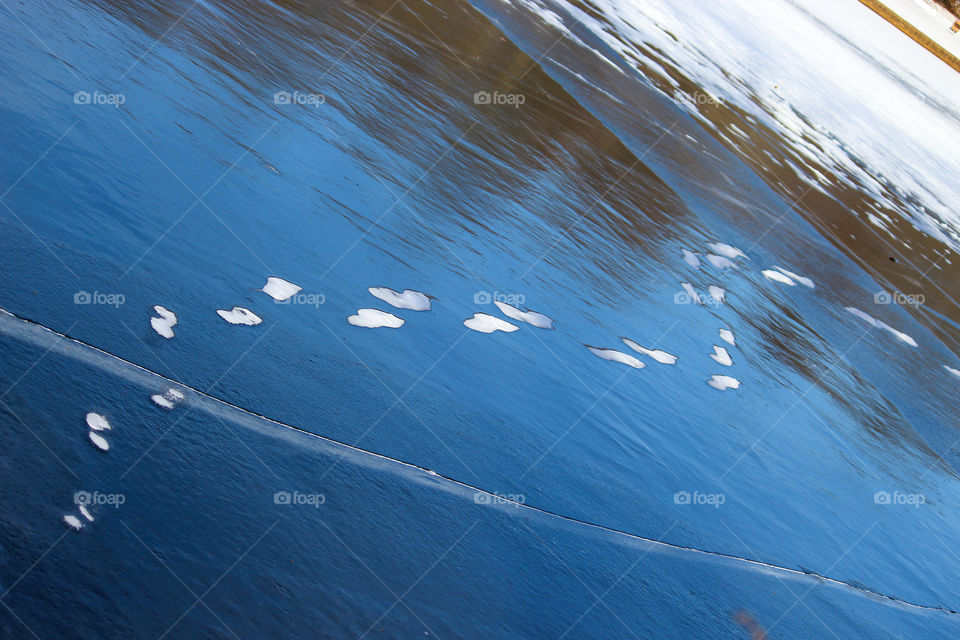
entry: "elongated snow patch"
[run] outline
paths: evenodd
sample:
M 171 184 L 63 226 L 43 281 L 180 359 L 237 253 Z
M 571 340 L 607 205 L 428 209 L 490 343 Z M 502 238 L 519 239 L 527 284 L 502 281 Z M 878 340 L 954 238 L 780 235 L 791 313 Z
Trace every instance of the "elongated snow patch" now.
M 949 372 L 954 375 L 958 377 L 960 377 L 960 370 L 945 365 L 942 366 Z
M 88 435 L 92 443 L 98 448 L 103 451 L 109 450 L 109 444 L 107 440 L 102 436 L 94 431 L 90 431 Z
M 733 268 L 737 266 L 733 261 L 726 257 L 712 254 L 707 254 L 706 258 L 709 263 L 716 268 L 720 269 Z
M 89 428 L 95 431 L 99 431 L 110 430 L 112 427 L 104 416 L 91 412 L 86 415 L 86 422 Z
M 231 324 L 252 326 L 260 324 L 262 320 L 261 318 L 248 309 L 235 306 L 230 311 L 217 309 L 217 314 L 222 318 Z
M 720 364 L 726 366 L 732 366 L 733 362 L 732 358 L 724 347 L 713 345 L 714 353 L 709 356 Z
M 684 282 L 680 283 L 687 297 L 693 302 L 698 304 L 702 304 L 702 301 L 699 295 L 691 284 Z M 675 296 L 675 302 L 680 302 L 679 296 Z
M 68 514 L 63 517 L 64 522 L 75 531 L 79 531 L 83 526 L 82 522 L 74 515 Z
M 157 305 L 152 308 L 158 317 L 151 317 L 150 321 L 153 329 L 161 336 L 165 338 L 170 339 L 174 337 L 174 333 L 172 327 L 176 325 L 178 320 L 175 314 L 161 305 Z
M 726 290 L 721 287 L 714 285 L 708 285 L 708 293 L 711 303 L 715 305 L 719 305 L 723 303 L 725 299 Z
M 184 399 L 184 395 L 181 391 L 171 388 L 162 394 L 155 394 L 151 396 L 151 400 L 160 407 L 168 410 L 173 409 L 178 403 Z
M 774 268 L 784 275 L 793 280 L 809 288 L 816 288 L 814 283 L 809 277 L 802 276 L 778 266 L 774 266 Z
M 721 328 L 719 331 L 719 335 L 722 340 L 726 342 L 732 346 L 736 346 L 736 341 L 733 332 L 727 329 Z
M 358 309 L 357 314 L 348 317 L 347 320 L 351 325 L 367 328 L 379 328 L 383 327 L 392 328 L 398 328 L 404 324 L 404 320 L 392 314 L 380 310 L 369 308 Z
M 886 323 L 875 318 L 858 309 L 851 307 L 844 307 L 847 311 L 861 319 L 876 327 L 887 331 L 903 342 L 914 347 L 918 346 L 915 340 L 908 335 L 895 329 Z
M 280 278 L 271 276 L 267 278 L 267 282 L 262 291 L 273 298 L 277 301 L 285 301 L 302 290 L 302 287 Z
M 714 253 L 732 260 L 741 257 L 746 257 L 746 254 L 739 249 L 728 244 L 722 243 L 708 243 L 708 246 Z
M 761 272 L 766 278 L 774 281 L 791 286 L 795 286 L 796 284 L 792 278 L 776 270 L 768 269 Z
M 416 311 L 425 311 L 431 309 L 431 303 L 429 297 L 423 293 L 408 289 L 398 292 L 386 287 L 370 287 L 368 290 L 370 294 L 379 299 L 396 308 L 405 309 Z
M 594 347 L 587 345 L 583 345 L 592 353 L 602 359 L 621 363 L 637 369 L 646 367 L 640 360 L 628 354 L 616 350 L 599 348 Z
M 700 265 L 700 261 L 696 254 L 684 248 L 682 251 L 683 261 L 693 268 L 698 268 Z
M 652 358 L 656 361 L 662 364 L 674 365 L 677 361 L 678 357 L 662 350 L 654 350 L 645 348 L 634 341 L 624 337 L 620 338 L 628 347 L 637 352 L 648 356 Z
M 546 329 L 553 329 L 553 320 L 547 316 L 538 312 L 530 311 L 524 311 L 503 302 L 494 300 L 494 302 L 503 314 L 512 319 L 530 324 L 536 327 Z
M 706 382 L 712 387 L 722 391 L 728 389 L 738 389 L 740 385 L 740 381 L 730 376 L 724 375 L 718 375 L 716 374 L 711 376 L 711 378 Z
M 80 513 L 84 518 L 90 522 L 94 522 L 94 518 L 85 505 L 81 503 L 78 505 Z
M 472 330 L 484 333 L 492 333 L 496 331 L 511 332 L 517 331 L 519 327 L 496 317 L 483 313 L 475 313 L 472 317 L 463 321 L 464 326 Z

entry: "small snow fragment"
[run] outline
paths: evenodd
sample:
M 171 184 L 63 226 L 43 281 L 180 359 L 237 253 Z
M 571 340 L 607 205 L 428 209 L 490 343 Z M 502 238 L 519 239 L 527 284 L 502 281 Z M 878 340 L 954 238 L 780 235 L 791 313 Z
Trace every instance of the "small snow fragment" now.
M 226 321 L 233 324 L 253 326 L 261 323 L 262 319 L 251 311 L 245 308 L 236 306 L 229 310 L 217 310 L 217 314 Z
M 541 313 L 532 311 L 524 311 L 503 302 L 495 300 L 494 302 L 503 314 L 512 319 L 530 324 L 536 327 L 546 329 L 552 329 L 553 320 L 547 316 Z
M 656 361 L 662 364 L 674 365 L 677 361 L 678 357 L 662 350 L 654 350 L 648 349 L 629 339 L 624 337 L 620 338 L 627 346 L 636 351 L 652 358 Z
M 262 291 L 273 298 L 276 301 L 285 301 L 303 289 L 302 287 L 280 278 L 271 276 L 267 278 L 267 282 Z
M 109 450 L 109 443 L 104 437 L 93 431 L 89 432 L 89 438 L 94 445 L 98 448 L 103 451 Z
M 714 353 L 709 356 L 720 364 L 726 366 L 731 366 L 733 363 L 732 358 L 724 347 L 714 345 Z
M 736 345 L 734 334 L 728 329 L 721 328 L 719 331 L 720 338 L 732 346 Z
M 790 277 L 778 271 L 768 269 L 761 272 L 764 276 L 771 280 L 791 286 L 795 286 L 796 284 Z
M 418 311 L 423 311 L 431 309 L 431 303 L 429 297 L 423 293 L 408 289 L 406 289 L 402 292 L 395 291 L 386 287 L 371 287 L 367 289 L 371 295 L 397 308 Z
M 728 389 L 738 389 L 740 385 L 740 381 L 732 377 L 724 375 L 712 375 L 710 379 L 706 382 L 712 387 L 722 391 Z
M 91 412 L 86 415 L 86 423 L 93 431 L 99 431 L 110 430 L 112 427 L 104 416 Z
M 492 333 L 496 331 L 512 332 L 518 330 L 519 327 L 496 317 L 483 313 L 476 313 L 470 318 L 466 319 L 463 323 L 467 328 L 484 333 Z
M 64 522 L 75 531 L 79 531 L 83 526 L 82 522 L 74 515 L 68 514 L 63 517 Z
M 627 365 L 636 369 L 640 369 L 645 366 L 641 361 L 634 357 L 616 350 L 598 348 L 587 345 L 585 345 L 589 351 L 598 357 L 607 360 L 622 363 Z

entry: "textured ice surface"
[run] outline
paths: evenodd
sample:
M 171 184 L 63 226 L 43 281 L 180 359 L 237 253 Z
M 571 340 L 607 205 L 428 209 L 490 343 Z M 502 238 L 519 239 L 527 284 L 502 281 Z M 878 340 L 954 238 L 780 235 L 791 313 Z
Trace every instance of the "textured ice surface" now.
M 398 292 L 386 287 L 371 287 L 367 289 L 373 296 L 397 308 L 406 309 L 416 311 L 424 311 L 431 309 L 431 303 L 429 297 L 423 293 L 408 289 L 402 292 Z
M 392 328 L 398 328 L 404 324 L 404 320 L 390 313 L 375 309 L 369 308 L 358 309 L 356 314 L 348 317 L 347 320 L 351 325 L 367 328 L 379 328 L 383 327 Z
M 302 287 L 280 278 L 270 276 L 267 280 L 267 282 L 262 291 L 269 295 L 277 301 L 285 301 L 303 289 Z
M 500 301 L 493 301 L 503 314 L 512 319 L 530 324 L 539 328 L 548 329 L 552 329 L 553 320 L 547 316 L 538 312 L 530 311 L 524 311 Z
M 251 311 L 245 308 L 235 306 L 230 310 L 217 310 L 217 314 L 226 321 L 232 324 L 253 325 L 257 325 L 261 323 L 262 319 Z
M 519 327 L 496 317 L 483 313 L 475 313 L 472 317 L 465 320 L 463 324 L 470 329 L 484 333 L 492 333 L 496 331 L 512 332 L 518 330 Z

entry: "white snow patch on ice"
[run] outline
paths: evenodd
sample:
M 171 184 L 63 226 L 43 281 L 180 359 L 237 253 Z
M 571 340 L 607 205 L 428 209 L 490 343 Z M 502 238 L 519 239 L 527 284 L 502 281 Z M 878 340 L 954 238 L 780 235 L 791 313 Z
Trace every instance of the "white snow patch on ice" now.
M 174 337 L 174 333 L 172 327 L 176 325 L 178 320 L 175 314 L 161 305 L 157 305 L 152 308 L 158 317 L 151 317 L 150 321 L 153 329 L 160 335 L 165 338 L 169 339 Z
M 96 447 L 103 451 L 109 450 L 109 443 L 104 437 L 93 431 L 90 431 L 88 435 L 90 440 Z
M 262 291 L 273 298 L 277 301 L 285 301 L 302 290 L 302 287 L 280 278 L 271 276 L 267 278 L 267 282 Z
M 518 330 L 519 327 L 496 317 L 483 313 L 476 313 L 470 318 L 464 320 L 463 324 L 470 329 L 484 333 L 492 333 L 496 331 L 512 332 Z
M 639 370 L 645 366 L 641 361 L 634 357 L 625 353 L 611 349 L 603 349 L 585 345 L 589 351 L 598 357 L 607 360 L 622 363 Z
M 715 375 L 710 376 L 712 377 L 706 382 L 712 387 L 722 391 L 728 389 L 738 389 L 740 385 L 740 381 L 730 376 L 724 375 Z
M 679 357 L 662 350 L 658 350 L 648 349 L 640 345 L 634 341 L 622 336 L 621 340 L 629 347 L 635 351 L 648 356 L 662 364 L 675 365 Z
M 720 269 L 731 268 L 735 268 L 737 265 L 733 261 L 726 257 L 712 254 L 707 254 L 706 257 L 707 261 L 716 268 Z
M 217 314 L 222 318 L 231 324 L 246 325 L 252 326 L 260 324 L 262 322 L 261 318 L 248 309 L 236 306 L 229 310 L 217 310 Z
M 530 324 L 536 327 L 546 329 L 552 329 L 553 320 L 547 316 L 538 312 L 530 311 L 524 311 L 503 302 L 496 300 L 494 302 L 503 314 L 512 319 Z
M 795 286 L 796 284 L 793 279 L 781 272 L 776 270 L 767 269 L 760 272 L 768 279 L 791 286 Z
M 356 314 L 348 317 L 347 320 L 351 325 L 367 328 L 379 328 L 383 327 L 392 328 L 398 328 L 404 324 L 404 320 L 390 313 L 376 309 L 368 308 L 360 308 Z
M 413 310 L 414 311 L 423 311 L 431 309 L 431 303 L 429 297 L 423 293 L 408 289 L 406 289 L 402 292 L 398 292 L 386 287 L 371 287 L 367 289 L 371 295 L 397 308 Z
M 86 423 L 93 431 L 99 431 L 110 430 L 112 427 L 104 416 L 91 412 L 86 415 Z
M 68 514 L 63 517 L 64 522 L 75 531 L 79 531 L 83 526 L 82 522 L 74 515 Z
M 810 278 L 802 276 L 778 266 L 773 267 L 789 278 L 809 288 L 815 288 L 815 284 Z
M 724 347 L 713 345 L 714 353 L 709 356 L 720 364 L 726 366 L 731 366 L 733 362 L 732 358 Z
M 895 329 L 886 323 L 875 318 L 858 309 L 851 307 L 844 307 L 847 311 L 877 328 L 885 330 L 889 332 L 904 343 L 914 347 L 918 346 L 915 340 L 910 336 Z
M 700 265 L 700 261 L 696 254 L 686 249 L 683 249 L 683 259 L 685 263 L 694 268 L 698 268 Z
M 708 246 L 714 253 L 732 260 L 741 257 L 746 257 L 746 254 L 739 249 L 728 244 L 722 243 L 708 243 Z
M 719 331 L 720 338 L 729 344 L 735 347 L 736 343 L 735 338 L 733 332 L 727 329 L 721 328 Z

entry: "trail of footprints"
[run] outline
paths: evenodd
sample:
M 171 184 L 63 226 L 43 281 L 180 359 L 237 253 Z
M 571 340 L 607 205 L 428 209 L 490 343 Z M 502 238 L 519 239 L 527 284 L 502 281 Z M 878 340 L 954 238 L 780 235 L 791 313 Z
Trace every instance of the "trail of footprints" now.
M 429 311 L 432 307 L 432 297 L 409 288 L 399 292 L 386 287 L 369 287 L 368 291 L 371 296 L 396 309 L 416 312 Z M 347 317 L 349 325 L 366 328 L 401 328 L 406 320 L 390 312 L 368 306 Z M 704 260 L 718 270 L 739 269 L 741 259 L 750 259 L 740 250 L 724 243 L 708 243 L 709 253 L 704 254 Z M 542 329 L 553 329 L 553 319 L 539 312 L 520 309 L 497 299 L 495 306 L 507 319 Z M 514 332 L 520 329 L 518 325 L 487 313 L 477 312 L 462 322 L 467 328 L 481 333 Z M 113 429 L 105 416 L 90 411 L 86 417 L 89 441 L 100 451 L 108 452 L 111 446 L 105 434 Z M 172 339 L 178 319 L 173 311 L 157 304 L 149 322 L 156 333 L 166 339 Z M 261 291 L 280 303 L 286 302 L 301 291 L 301 287 L 278 277 L 270 276 Z M 681 287 L 688 302 L 702 305 L 710 303 L 718 306 L 726 299 L 726 290 L 718 285 L 708 285 L 706 298 L 702 297 L 690 283 L 682 282 Z M 767 280 L 787 286 L 801 285 L 811 289 L 816 288 L 812 280 L 778 266 L 760 271 Z M 586 349 L 598 358 L 640 369 L 646 366 L 638 357 L 615 349 L 585 345 Z M 645 347 L 630 338 L 621 337 L 621 342 L 632 351 L 663 365 L 676 365 L 679 357 L 663 350 Z M 218 316 L 230 324 L 253 326 L 262 324 L 262 318 L 249 309 L 235 306 L 230 309 L 216 309 Z M 906 344 L 916 347 L 917 343 L 909 336 L 856 308 L 846 307 L 848 312 L 873 326 L 887 331 Z M 162 409 L 171 410 L 185 398 L 182 391 L 172 388 L 151 396 L 152 402 Z M 87 505 L 78 503 L 78 515 L 70 513 L 62 517 L 66 525 L 78 531 L 95 519 Z M 741 383 L 737 378 L 724 374 L 714 374 L 705 382 L 713 388 L 722 391 L 739 388 Z M 734 360 L 726 346 L 714 344 L 712 353 L 706 354 L 719 365 L 733 368 Z M 683 248 L 682 259 L 690 268 L 699 269 L 701 265 L 700 254 Z M 718 334 L 721 341 L 730 347 L 736 347 L 736 338 L 729 328 L 720 328 Z M 950 374 L 960 377 L 960 370 L 943 365 Z

